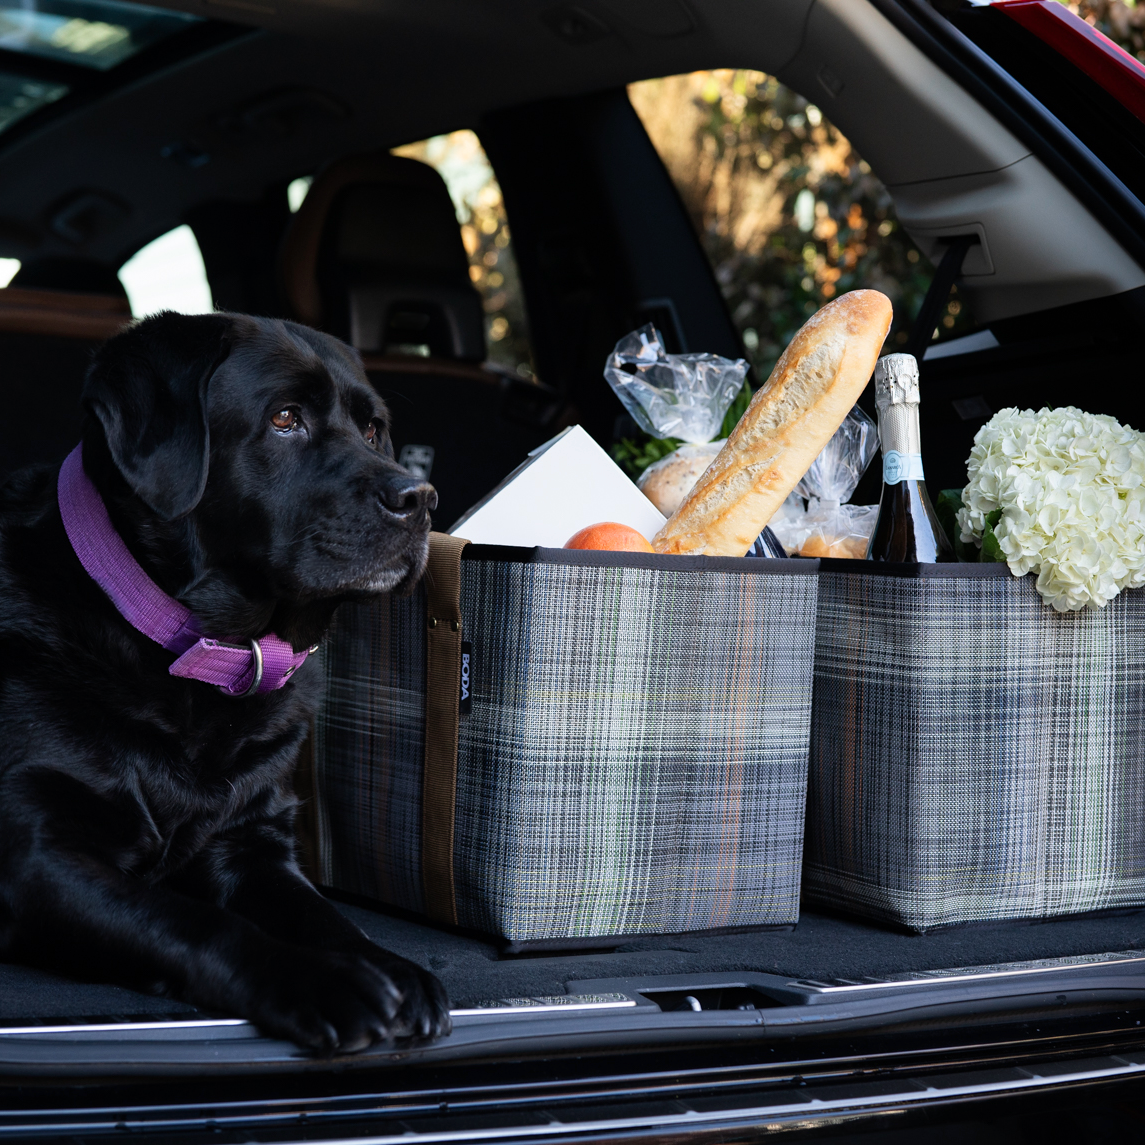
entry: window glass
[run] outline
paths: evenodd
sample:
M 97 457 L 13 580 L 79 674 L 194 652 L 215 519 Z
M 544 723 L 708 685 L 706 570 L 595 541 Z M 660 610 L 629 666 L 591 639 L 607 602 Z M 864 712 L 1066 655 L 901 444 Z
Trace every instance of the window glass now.
M 99 70 L 107 70 L 152 44 L 200 21 L 200 17 L 114 0 L 0 0 L 0 48 L 67 62 Z
M 141 249 L 119 269 L 118 276 L 127 293 L 133 316 L 140 317 L 166 309 L 187 314 L 210 313 L 214 308 L 205 268 L 199 246 L 190 227 L 183 225 L 164 234 Z
M 29 79 L 0 72 L 0 132 L 4 131 L 21 119 L 66 95 L 70 89 L 66 85 Z
M 287 185 L 287 198 L 289 210 L 293 213 L 297 213 L 305 199 L 313 182 L 313 176 L 303 176 L 294 179 Z
M 904 343 L 934 270 L 898 223 L 889 193 L 843 135 L 825 118 L 820 109 L 764 73 L 744 70 L 714 70 L 630 84 L 629 97 L 673 179 L 694 222 L 759 379 L 766 378 L 779 355 L 806 318 L 836 295 L 860 287 L 878 288 L 891 298 L 896 312 L 889 345 Z M 955 291 L 940 321 L 944 338 L 971 330 L 971 319 Z
M 483 300 L 489 360 L 531 379 L 533 372 L 524 303 L 501 192 L 491 166 L 475 133 L 464 129 L 394 149 L 396 155 L 417 159 L 434 167 L 444 179 L 454 203 L 470 265 L 470 277 Z

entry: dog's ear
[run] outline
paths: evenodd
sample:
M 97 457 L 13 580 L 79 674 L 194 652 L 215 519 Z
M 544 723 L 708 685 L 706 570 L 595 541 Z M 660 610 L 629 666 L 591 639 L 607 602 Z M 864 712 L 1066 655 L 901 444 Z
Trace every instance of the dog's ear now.
M 206 396 L 209 380 L 230 350 L 232 319 L 226 315 L 186 315 L 164 312 L 148 318 L 109 340 L 96 354 L 84 385 L 83 406 L 101 424 L 113 462 L 134 492 L 163 519 L 172 520 L 189 512 L 201 499 L 207 479 L 209 444 Z

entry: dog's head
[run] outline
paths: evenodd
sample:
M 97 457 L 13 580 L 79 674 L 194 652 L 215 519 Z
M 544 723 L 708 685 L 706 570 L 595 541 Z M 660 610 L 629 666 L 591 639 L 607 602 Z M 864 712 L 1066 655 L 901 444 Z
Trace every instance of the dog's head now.
M 367 380 L 356 352 L 337 339 L 291 322 L 227 314 L 189 316 L 165 313 L 144 320 L 109 341 L 96 355 L 84 389 L 85 412 L 97 422 L 84 436 L 102 436 L 114 467 L 157 524 L 182 521 L 190 527 L 197 576 L 218 568 L 253 597 L 299 603 L 403 589 L 419 578 L 426 561 L 430 512 L 436 505 L 436 492 L 394 461 L 387 409 Z

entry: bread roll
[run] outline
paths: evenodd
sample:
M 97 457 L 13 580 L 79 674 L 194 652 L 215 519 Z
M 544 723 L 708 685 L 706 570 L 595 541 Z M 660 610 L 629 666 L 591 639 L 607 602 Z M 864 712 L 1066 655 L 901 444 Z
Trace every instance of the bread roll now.
M 655 551 L 662 553 L 743 556 L 843 421 L 870 378 L 891 323 L 892 307 L 888 297 L 874 290 L 858 290 L 843 295 L 814 314 L 792 340 L 724 446 L 683 503 L 651 541 Z
M 805 541 L 799 551 L 802 557 L 822 557 L 856 559 L 864 559 L 869 545 L 867 537 L 849 536 L 830 538 L 820 535 L 813 535 Z
M 717 444 L 686 444 L 647 468 L 638 480 L 638 487 L 665 517 L 670 517 L 677 510 L 703 473 L 718 454 L 723 445 L 722 441 Z

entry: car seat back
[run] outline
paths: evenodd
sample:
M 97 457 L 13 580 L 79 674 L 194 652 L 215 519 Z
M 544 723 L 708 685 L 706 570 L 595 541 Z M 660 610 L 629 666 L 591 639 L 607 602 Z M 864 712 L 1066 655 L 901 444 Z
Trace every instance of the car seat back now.
M 392 436 L 398 461 L 430 481 L 439 492 L 434 527 L 446 529 L 556 431 L 564 404 L 549 388 L 485 363 L 483 303 L 472 285 L 456 213 L 442 177 L 425 163 L 384 154 L 354 157 L 334 164 L 316 179 L 284 238 L 280 269 L 284 295 L 295 318 L 348 340 L 362 353 L 368 377 L 389 406 L 393 422 Z
M 316 180 L 284 238 L 283 285 L 291 309 L 300 320 L 342 337 L 361 351 L 383 353 L 410 353 L 479 363 L 485 356 L 482 302 L 473 287 L 452 200 L 443 180 L 433 168 L 419 161 L 383 154 L 353 157 L 334 164 Z

